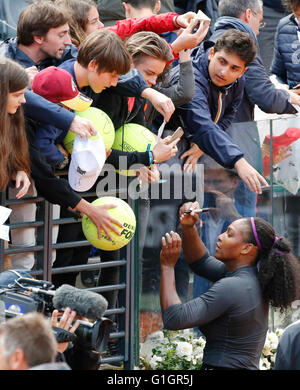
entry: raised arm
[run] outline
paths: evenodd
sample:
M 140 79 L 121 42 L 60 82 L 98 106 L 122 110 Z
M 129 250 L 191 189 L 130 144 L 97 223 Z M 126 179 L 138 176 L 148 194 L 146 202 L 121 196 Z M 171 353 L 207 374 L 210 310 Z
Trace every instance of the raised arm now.
M 184 214 L 185 211 L 199 209 L 200 207 L 198 202 L 188 202 L 183 205 L 180 209 L 179 213 L 182 227 L 182 231 L 183 251 L 188 263 L 190 264 L 195 262 L 202 258 L 206 254 L 207 250 L 204 244 L 200 238 L 197 229 L 195 225 L 199 220 L 199 214 L 192 212 L 189 214 Z
M 162 237 L 162 248 L 160 254 L 161 269 L 160 282 L 160 294 L 161 310 L 164 311 L 170 306 L 177 304 L 182 304 L 176 290 L 175 277 L 174 267 L 180 255 L 181 249 L 181 239 L 178 233 L 170 232 L 171 233 L 166 233 L 165 237 Z
M 152 31 L 158 34 L 162 33 L 176 30 L 182 27 L 186 28 L 190 22 L 196 15 L 194 12 L 188 12 L 182 15 L 179 15 L 175 13 L 166 13 L 158 15 L 152 15 L 148 18 L 130 19 L 120 20 L 113 26 L 107 27 L 107 29 L 113 31 L 123 39 L 127 38 L 137 32 L 142 31 Z

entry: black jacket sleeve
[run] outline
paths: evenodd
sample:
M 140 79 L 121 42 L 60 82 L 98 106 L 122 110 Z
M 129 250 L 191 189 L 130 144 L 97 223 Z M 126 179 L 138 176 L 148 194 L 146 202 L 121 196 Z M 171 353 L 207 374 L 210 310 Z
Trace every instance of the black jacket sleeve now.
M 138 164 L 142 164 L 146 166 L 150 164 L 149 156 L 149 152 L 129 152 L 121 151 L 114 149 L 112 149 L 112 151 L 106 162 L 114 166 L 114 168 L 119 169 L 119 168 L 126 169 L 130 168 L 133 165 Z
M 130 97 L 140 97 L 143 91 L 147 88 L 149 88 L 148 84 L 146 82 L 142 76 L 140 72 L 135 69 L 133 69 L 124 75 L 121 75 L 119 78 L 118 83 L 116 87 L 110 87 L 111 90 L 123 96 Z

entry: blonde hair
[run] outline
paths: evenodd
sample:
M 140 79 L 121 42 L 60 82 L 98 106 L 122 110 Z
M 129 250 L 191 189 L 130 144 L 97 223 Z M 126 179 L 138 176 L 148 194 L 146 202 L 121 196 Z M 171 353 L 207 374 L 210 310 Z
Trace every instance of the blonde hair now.
M 168 75 L 171 69 L 171 62 L 173 59 L 173 55 L 170 47 L 166 40 L 161 38 L 158 34 L 148 31 L 136 33 L 127 39 L 125 43 L 126 47 L 131 55 L 134 66 L 138 65 L 149 57 L 152 57 L 167 62 L 163 72 L 159 76 L 157 79 L 157 83 L 162 83 L 163 85 L 167 83 Z
M 173 57 L 172 52 L 168 43 L 156 33 L 148 31 L 135 33 L 127 39 L 125 44 L 132 58 L 134 64 L 138 64 L 143 56 L 148 56 L 160 59 L 167 62 L 172 61 Z

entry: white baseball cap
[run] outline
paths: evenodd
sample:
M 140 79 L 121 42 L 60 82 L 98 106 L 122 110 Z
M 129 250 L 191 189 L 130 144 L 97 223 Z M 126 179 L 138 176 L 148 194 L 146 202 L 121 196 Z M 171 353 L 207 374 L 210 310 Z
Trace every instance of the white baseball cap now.
M 76 191 L 81 192 L 88 191 L 95 183 L 102 169 L 106 159 L 106 149 L 101 135 L 98 131 L 98 135 L 83 139 L 77 135 L 74 141 L 73 149 L 71 157 L 71 162 L 69 167 L 68 178 L 70 186 Z

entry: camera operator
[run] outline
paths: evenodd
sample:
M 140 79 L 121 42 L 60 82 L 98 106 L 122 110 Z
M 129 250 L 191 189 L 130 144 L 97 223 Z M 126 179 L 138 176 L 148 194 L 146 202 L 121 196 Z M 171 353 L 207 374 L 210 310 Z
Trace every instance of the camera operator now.
M 111 329 L 112 321 L 104 316 L 108 304 L 104 297 L 96 293 L 68 285 L 62 285 L 58 290 L 53 290 L 53 284 L 48 281 L 33 279 L 31 275 L 20 270 L 8 270 L 0 273 L 0 302 L 3 308 L 3 319 L 9 320 L 13 317 L 32 312 L 42 313 L 52 326 L 52 332 L 57 342 L 56 362 L 66 362 L 70 370 L 99 370 L 101 362 L 101 353 L 105 352 Z
M 57 362 L 64 362 L 68 364 L 72 370 L 99 370 L 101 362 L 101 357 L 100 353 L 94 350 L 87 350 L 69 342 L 57 342 L 57 349 L 58 353 L 56 359 Z M 85 321 L 88 321 L 88 319 L 81 316 L 77 316 L 76 311 L 72 310 L 68 306 L 63 313 L 59 312 L 57 309 L 53 311 L 51 318 L 52 328 L 59 328 L 64 330 L 70 334 L 70 333 L 74 334 L 80 323 L 78 319 Z M 59 315 L 63 315 L 59 320 Z
M 76 330 L 80 324 L 78 320 L 76 322 L 75 320 L 77 313 L 69 308 L 66 308 L 66 309 L 62 315 L 62 316 L 59 320 L 59 315 L 61 314 L 57 309 L 53 311 L 51 318 L 51 321 L 52 327 L 60 328 L 66 331 L 71 333 L 75 333 Z M 58 342 L 58 344 L 57 349 L 60 354 L 64 353 L 68 347 L 70 342 Z
M 37 312 L 32 312 L 23 315 L 8 319 L 7 321 L 0 324 L 0 370 L 70 370 L 70 367 L 64 362 L 56 362 L 57 352 L 57 343 L 50 323 L 46 317 L 42 314 Z

